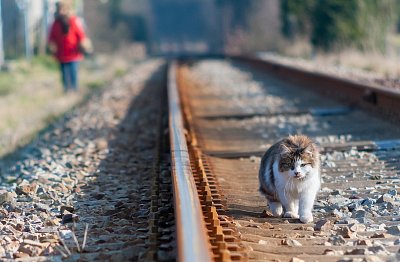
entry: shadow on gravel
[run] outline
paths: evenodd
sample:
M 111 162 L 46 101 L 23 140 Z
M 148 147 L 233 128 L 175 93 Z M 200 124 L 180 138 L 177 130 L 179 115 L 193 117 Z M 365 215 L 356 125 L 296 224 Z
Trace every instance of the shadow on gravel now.
M 152 260 L 161 255 L 166 261 L 174 260 L 173 247 L 174 222 L 168 163 L 165 156 L 158 151 L 162 148 L 161 141 L 163 134 L 163 130 L 168 126 L 168 120 L 166 112 L 166 66 L 160 66 L 144 84 L 139 93 L 134 96 L 128 107 L 124 104 L 127 100 L 125 95 L 107 97 L 113 104 L 116 113 L 110 118 L 120 123 L 114 128 L 103 127 L 103 131 L 82 130 L 76 138 L 86 139 L 91 136 L 91 141 L 95 141 L 93 145 L 89 143 L 87 150 L 93 149 L 95 153 L 90 154 L 101 159 L 94 173 L 92 182 L 82 187 L 78 200 L 75 206 L 77 215 L 81 218 L 78 226 L 79 235 L 83 237 L 85 223 L 89 224 L 89 235 L 86 251 L 92 253 L 83 255 L 85 259 L 98 260 L 126 261 L 131 260 Z M 154 213 L 161 212 L 165 220 L 164 227 L 161 232 Z M 162 185 L 166 191 L 163 200 L 158 199 L 159 189 Z M 161 251 L 157 249 L 159 236 L 166 241 Z M 97 136 L 92 137 L 95 132 Z
M 261 207 L 251 207 L 244 205 L 233 204 L 229 206 L 228 214 L 236 219 L 245 219 L 250 217 L 251 218 L 263 218 L 262 213 L 265 208 L 265 206 Z
M 67 260 L 98 261 L 119 261 L 156 260 L 171 261 L 175 259 L 174 248 L 174 225 L 172 195 L 170 184 L 168 149 L 164 131 L 168 124 L 166 88 L 166 65 L 144 69 L 151 76 L 147 78 L 138 75 L 126 76 L 114 82 L 114 86 L 91 98 L 88 103 L 66 115 L 48 128 L 32 143 L 5 157 L 4 162 L 11 166 L 9 174 L 16 177 L 9 181 L 18 184 L 24 179 L 30 182 L 37 181 L 37 174 L 48 182 L 49 191 L 54 190 L 53 203 L 49 204 L 49 208 L 56 213 L 63 206 L 60 216 L 65 225 L 66 233 L 62 237 L 73 254 Z M 73 229 L 76 221 L 76 236 L 81 244 L 84 237 L 85 227 L 88 224 L 87 239 L 84 253 L 78 253 L 76 245 L 68 228 Z M 69 188 L 65 181 L 74 185 Z

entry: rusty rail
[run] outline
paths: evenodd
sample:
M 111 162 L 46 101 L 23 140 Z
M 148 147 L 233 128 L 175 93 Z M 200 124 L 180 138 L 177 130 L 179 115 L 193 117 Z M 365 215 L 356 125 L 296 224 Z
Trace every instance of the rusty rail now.
M 393 116 L 397 119 L 400 118 L 400 112 L 392 109 L 400 107 L 400 92 L 383 86 L 363 83 L 327 74 L 309 71 L 292 66 L 286 65 L 252 56 L 233 56 L 232 58 L 255 66 L 287 81 L 304 86 L 322 94 L 331 97 L 366 108 L 377 110 L 387 115 Z
M 184 127 L 178 90 L 176 80 L 176 62 L 172 62 L 169 67 L 168 76 L 169 121 L 169 126 L 172 163 L 172 175 L 173 187 L 175 210 L 177 237 L 178 261 L 212 261 L 211 251 L 208 242 L 208 238 L 197 191 L 195 183 L 193 178 L 187 145 L 184 132 Z
M 360 209 L 371 215 L 370 221 L 358 220 L 354 224 L 363 224 L 366 229 L 350 229 L 350 225 L 338 220 L 343 218 L 360 219 L 358 215 L 341 214 L 335 203 L 329 203 L 327 199 L 335 200 L 338 195 L 350 203 L 357 203 L 358 199 L 373 198 L 377 202 L 397 182 L 398 166 L 398 128 L 390 122 L 371 117 L 357 108 L 330 116 L 314 116 L 311 109 L 325 106 L 342 109 L 342 103 L 326 103 L 335 96 L 330 95 L 328 100 L 309 92 L 304 96 L 299 96 L 302 100 L 302 104 L 289 111 L 281 110 L 279 104 L 267 106 L 260 104 L 257 108 L 253 108 L 256 116 L 260 115 L 267 119 L 275 116 L 259 114 L 267 109 L 283 118 L 293 117 L 293 112 L 313 117 L 317 124 L 314 130 L 307 129 L 308 123 L 304 121 L 296 127 L 307 135 L 325 137 L 348 134 L 352 137 L 349 141 L 329 140 L 323 146 L 323 150 L 330 153 L 330 159 L 325 161 L 322 171 L 325 176 L 323 185 L 324 191 L 319 194 L 320 203 L 315 207 L 314 213 L 315 221 L 329 220 L 332 229 L 321 230 L 313 224 L 303 225 L 294 220 L 269 217 L 265 207 L 265 201 L 257 192 L 257 172 L 259 164 L 254 156 L 261 144 L 270 143 L 286 135 L 286 129 L 274 128 L 274 122 L 259 121 L 243 110 L 244 106 L 251 106 L 254 92 L 243 98 L 243 103 L 238 103 L 230 97 L 242 95 L 248 90 L 245 84 L 240 90 L 233 89 L 224 93 L 229 86 L 230 81 L 212 82 L 208 85 L 199 80 L 199 75 L 205 78 L 207 74 L 190 74 L 198 68 L 188 63 L 178 69 L 177 79 L 189 141 L 188 147 L 191 158 L 193 175 L 200 174 L 194 181 L 206 190 L 198 193 L 204 198 L 203 212 L 209 213 L 209 219 L 205 214 L 207 229 L 216 232 L 216 237 L 210 236 L 212 247 L 217 261 L 238 260 L 249 260 L 312 261 L 319 260 L 332 261 L 358 259 L 366 258 L 373 253 L 378 259 L 393 256 L 399 251 L 396 245 L 380 247 L 383 251 L 379 254 L 373 250 L 379 245 L 373 241 L 394 241 L 397 237 L 385 235 L 388 229 L 376 228 L 373 224 L 380 225 L 384 222 L 387 228 L 397 228 L 398 215 L 389 208 L 383 213 L 377 213 L 377 217 L 365 209 Z M 311 75 L 301 76 L 302 71 L 292 68 L 296 73 L 292 76 L 289 69 L 283 69 L 277 64 L 278 69 L 269 68 L 270 72 L 279 71 L 278 76 L 287 77 L 299 84 L 341 96 L 348 101 L 352 99 L 354 104 L 368 104 L 377 111 L 385 108 L 394 113 L 396 109 L 384 104 L 381 96 L 371 97 L 371 101 L 361 96 L 365 90 L 379 91 L 353 83 L 345 83 L 321 76 L 314 85 Z M 228 221 L 236 226 L 232 229 L 240 234 L 240 245 L 231 245 L 237 240 L 232 241 L 224 235 L 219 225 L 226 225 Z M 275 96 L 276 89 L 285 87 L 285 83 L 267 85 L 267 77 L 263 86 L 272 92 L 259 93 L 264 96 Z M 260 68 L 269 67 L 268 62 L 242 59 L 253 66 Z M 292 99 L 289 87 L 286 92 L 278 93 L 285 102 Z M 210 212 L 221 200 L 225 201 L 222 212 Z M 331 243 L 339 235 L 344 239 L 342 243 Z M 244 249 L 244 256 L 238 251 L 241 244 Z M 242 118 L 243 114 L 250 118 L 248 122 Z M 394 94 L 393 103 L 400 103 Z M 225 116 L 235 116 L 227 122 Z M 221 190 L 227 198 L 218 196 Z M 350 207 L 346 212 L 358 212 Z M 226 215 L 227 221 L 217 221 Z M 346 94 L 346 85 L 351 92 Z M 296 240 L 296 245 L 287 241 Z M 271 133 L 267 138 L 261 135 Z M 341 206 L 348 208 L 344 201 Z M 221 249 L 227 252 L 221 255 Z M 210 152 L 219 153 L 211 156 Z M 372 195 L 371 188 L 376 190 Z M 336 88 L 332 91 L 324 89 Z M 230 115 L 229 109 L 235 113 Z M 226 106 L 227 110 L 220 110 Z

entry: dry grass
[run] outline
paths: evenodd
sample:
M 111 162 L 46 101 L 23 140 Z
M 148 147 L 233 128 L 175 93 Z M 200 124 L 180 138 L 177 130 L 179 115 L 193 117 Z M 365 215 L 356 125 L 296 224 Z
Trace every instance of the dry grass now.
M 400 36 L 394 35 L 388 38 L 387 52 L 384 54 L 376 50 L 364 51 L 353 49 L 345 49 L 342 51 L 326 53 L 320 52 L 314 53 L 312 48 L 307 39 L 301 39 L 285 44 L 279 52 L 290 57 L 306 59 L 318 66 L 327 67 L 331 66 L 351 70 L 357 70 L 372 74 L 376 77 L 383 78 L 390 78 L 395 79 L 400 77 Z
M 312 47 L 309 42 L 309 40 L 304 38 L 305 39 L 297 39 L 294 41 L 284 41 L 282 44 L 281 48 L 279 49 L 279 53 L 283 53 L 282 54 L 290 57 L 307 58 L 309 59 L 312 55 Z
M 358 69 L 370 72 L 386 78 L 398 78 L 400 75 L 400 56 L 395 54 L 386 56 L 381 54 L 377 52 L 363 52 L 351 50 L 347 50 L 336 54 L 321 54 L 316 56 L 315 61 L 318 64 L 326 64 L 338 66 L 347 68 L 351 68 Z
M 76 93 L 64 94 L 61 84 L 57 64 L 46 58 L 42 61 L 17 61 L 11 64 L 11 68 L 9 72 L 1 72 L 0 77 L 0 157 L 13 151 L 18 147 L 30 141 L 38 131 L 46 127 L 48 124 L 80 102 L 92 91 L 103 87 L 114 77 L 120 76 L 130 64 L 124 56 L 112 57 L 104 55 L 100 55 L 93 59 L 87 60 L 82 63 L 80 70 L 80 90 Z

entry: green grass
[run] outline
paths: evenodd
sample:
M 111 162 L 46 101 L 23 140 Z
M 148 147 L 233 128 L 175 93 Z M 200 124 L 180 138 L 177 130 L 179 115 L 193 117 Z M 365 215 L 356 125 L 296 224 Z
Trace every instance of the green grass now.
M 117 69 L 116 69 L 114 73 L 115 77 L 121 77 L 126 74 L 126 71 L 128 70 L 119 68 Z
M 65 95 L 62 91 L 62 86 L 59 77 L 59 65 L 52 56 L 37 56 L 28 61 L 23 59 L 11 61 L 9 64 L 9 70 L 0 73 L 0 158 L 6 154 L 13 152 L 17 148 L 27 143 L 36 136 L 38 132 L 56 120 L 73 107 L 78 105 L 90 97 L 90 95 L 106 87 L 108 82 L 112 79 L 126 74 L 129 64 L 122 60 L 113 60 L 106 56 L 107 59 L 98 59 L 95 70 L 91 70 L 87 63 L 83 62 L 80 70 L 81 82 L 81 87 L 78 94 Z M 122 61 L 123 65 L 119 64 L 116 67 L 116 63 Z
M 17 84 L 15 79 L 11 74 L 4 72 L 0 72 L 0 96 L 4 96 L 9 94 Z
M 41 74 L 54 73 L 58 70 L 58 65 L 56 61 L 50 56 L 43 55 L 33 57 L 31 61 L 23 60 L 24 59 L 13 61 L 11 68 L 9 71 L 0 72 L 0 96 L 5 96 L 13 92 L 17 89 L 20 84 L 23 84 L 18 80 L 30 78 L 29 77 L 39 73 Z
M 94 90 L 100 89 L 106 85 L 106 81 L 102 79 L 98 80 L 94 80 L 86 82 L 85 84 L 89 90 L 93 91 Z M 127 69 L 125 68 L 117 68 L 114 72 L 114 77 L 116 77 L 116 78 L 124 76 L 127 72 Z
M 53 71 L 57 71 L 58 69 L 58 64 L 54 58 L 50 56 L 46 55 L 39 55 L 41 56 L 36 56 L 31 60 L 32 66 L 33 67 L 38 67 L 47 70 Z
M 374 67 L 373 66 L 369 64 L 370 65 L 365 65 L 361 67 L 361 69 L 366 71 L 373 72 L 374 71 Z
M 389 43 L 398 48 L 400 47 L 400 34 L 394 34 L 390 36 L 388 40 L 389 42 Z
M 87 82 L 86 85 L 88 89 L 94 91 L 92 90 L 96 90 L 99 89 L 105 85 L 105 81 L 103 80 L 95 80 L 93 81 Z

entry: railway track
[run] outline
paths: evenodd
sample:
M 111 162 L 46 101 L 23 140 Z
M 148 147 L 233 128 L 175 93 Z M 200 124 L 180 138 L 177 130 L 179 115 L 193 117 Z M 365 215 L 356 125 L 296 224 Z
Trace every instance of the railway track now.
M 399 95 L 382 89 L 318 75 L 302 74 L 299 70 L 244 58 L 237 60 L 203 60 L 174 63 L 169 68 L 170 128 L 175 202 L 180 198 L 190 199 L 187 206 L 180 202 L 176 202 L 177 233 L 179 261 L 193 261 L 194 256 L 199 261 L 267 261 L 397 261 L 400 242 L 400 203 L 398 194 L 400 161 L 400 129 L 398 122 Z M 302 224 L 297 219 L 271 218 L 265 201 L 258 192 L 258 169 L 261 156 L 269 146 L 288 134 L 305 134 L 313 138 L 321 149 L 322 188 L 314 207 L 314 223 Z M 190 213 L 195 216 L 202 212 L 202 219 L 190 217 Z M 180 195 L 182 189 L 187 195 Z
M 34 142 L 21 149 L 17 160 L 1 178 L 0 235 L 0 256 L 2 261 L 58 261 L 62 260 L 161 261 L 259 261 L 339 261 L 396 261 L 400 243 L 399 185 L 400 131 L 398 125 L 397 96 L 388 91 L 369 86 L 364 89 L 355 83 L 344 83 L 341 92 L 330 91 L 339 79 L 313 82 L 313 75 L 304 76 L 298 71 L 246 58 L 238 58 L 233 60 L 211 59 L 173 63 L 169 66 L 168 77 L 162 61 L 147 61 L 78 108 L 55 123 Z M 314 209 L 315 223 L 305 225 L 294 219 L 283 219 L 270 217 L 265 201 L 258 192 L 258 170 L 260 157 L 269 146 L 285 135 L 298 133 L 308 134 L 321 146 L 323 185 Z M 276 77 L 290 77 L 291 83 Z M 165 91 L 166 81 L 168 88 L 168 106 Z M 330 96 L 337 96 L 342 102 L 332 100 Z M 342 95 L 352 89 L 351 95 Z M 326 95 L 321 97 L 316 90 Z

